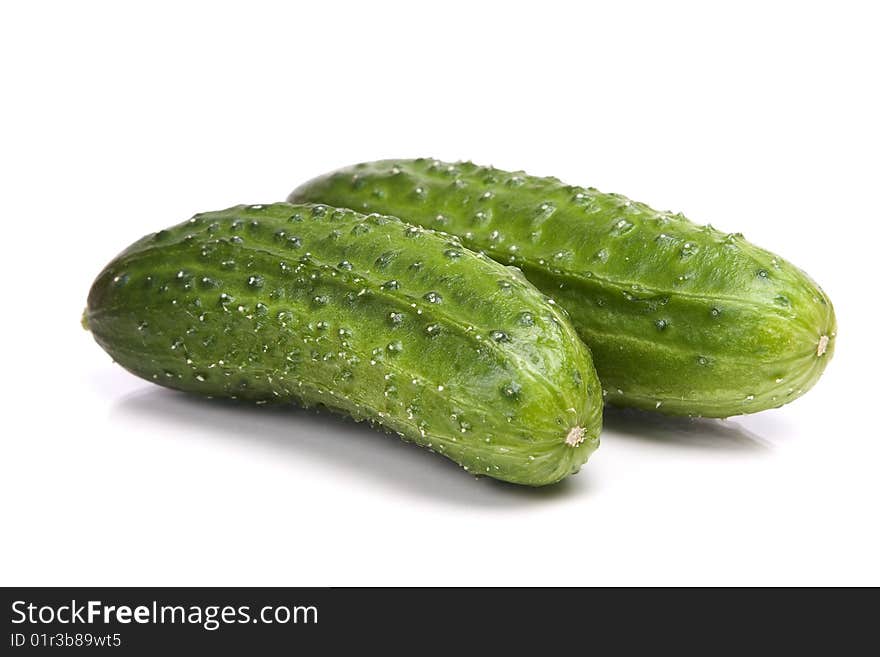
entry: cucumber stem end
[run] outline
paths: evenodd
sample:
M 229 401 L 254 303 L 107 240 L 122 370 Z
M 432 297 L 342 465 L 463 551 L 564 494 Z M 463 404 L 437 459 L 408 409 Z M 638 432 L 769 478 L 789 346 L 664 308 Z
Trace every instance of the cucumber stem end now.
M 586 432 L 584 428 L 577 425 L 570 430 L 565 440 L 565 444 L 571 447 L 575 447 L 585 440 L 586 436 Z

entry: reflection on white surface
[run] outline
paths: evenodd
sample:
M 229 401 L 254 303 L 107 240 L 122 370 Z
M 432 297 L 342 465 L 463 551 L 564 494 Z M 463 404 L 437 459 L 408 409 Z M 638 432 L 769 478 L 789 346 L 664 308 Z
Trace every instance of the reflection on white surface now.
M 603 420 L 605 433 L 614 433 L 614 439 L 634 440 L 652 444 L 657 447 L 673 447 L 699 449 L 722 452 L 762 452 L 774 448 L 771 440 L 740 425 L 741 420 L 723 420 L 708 418 L 671 417 L 652 412 L 606 407 Z
M 156 387 L 138 385 L 136 390 L 123 396 L 111 412 L 124 424 L 132 422 L 159 423 L 173 430 L 175 439 L 217 440 L 242 451 L 273 451 L 279 459 L 292 459 L 299 467 L 304 459 L 315 462 L 314 466 L 348 479 L 354 490 L 365 478 L 372 485 L 393 489 L 398 493 L 428 497 L 438 501 L 475 507 L 521 507 L 525 505 L 545 504 L 561 498 L 587 497 L 595 484 L 591 480 L 591 464 L 587 463 L 579 474 L 554 486 L 532 489 L 469 474 L 448 459 L 400 440 L 394 435 L 325 410 L 307 410 L 291 405 L 259 405 L 198 397 Z M 758 455 L 773 448 L 767 439 L 731 421 L 669 417 L 654 413 L 606 408 L 602 438 L 604 449 L 614 448 L 614 443 L 642 442 L 656 449 L 677 450 L 704 450 L 708 452 Z
M 520 507 L 569 496 L 587 495 L 590 487 L 587 469 L 557 485 L 537 489 L 509 484 L 484 477 L 474 477 L 446 458 L 400 440 L 394 435 L 325 410 L 309 410 L 287 405 L 259 405 L 199 397 L 151 386 L 124 396 L 115 406 L 113 412 L 122 422 L 145 421 L 173 424 L 176 439 L 208 434 L 219 441 L 232 442 L 243 450 L 272 450 L 282 459 L 315 461 L 315 467 L 334 471 L 334 477 L 341 473 L 350 480 L 353 492 L 360 484 L 357 479 L 367 478 L 373 483 L 396 490 L 400 494 L 426 496 L 451 503 L 477 507 Z

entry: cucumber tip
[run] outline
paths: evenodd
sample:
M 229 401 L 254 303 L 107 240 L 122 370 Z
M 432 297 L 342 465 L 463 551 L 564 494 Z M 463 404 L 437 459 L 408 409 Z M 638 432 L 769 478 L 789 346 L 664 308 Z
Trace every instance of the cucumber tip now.
M 586 432 L 584 428 L 579 426 L 575 426 L 568 433 L 565 440 L 565 444 L 571 447 L 575 447 L 582 443 L 586 437 Z

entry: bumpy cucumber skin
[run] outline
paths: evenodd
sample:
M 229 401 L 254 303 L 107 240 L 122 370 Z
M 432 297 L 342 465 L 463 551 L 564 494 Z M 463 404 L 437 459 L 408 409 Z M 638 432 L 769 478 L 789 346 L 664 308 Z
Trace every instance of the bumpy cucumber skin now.
M 183 224 L 147 236 L 130 246 L 103 270 L 91 288 L 84 320 L 99 344 L 121 365 L 140 377 L 168 387 L 204 395 L 323 406 L 381 426 L 449 458 L 476 474 L 533 486 L 551 484 L 578 470 L 598 445 L 603 396 L 589 354 L 562 311 L 515 271 L 462 247 L 459 240 L 385 217 L 326 207 L 280 203 L 237 207 L 198 215 Z
M 748 243 L 738 234 L 724 234 L 709 226 L 698 226 L 678 214 L 659 212 L 619 195 L 564 184 L 555 178 L 542 178 L 465 163 L 450 164 L 429 159 L 374 161 L 339 170 L 303 184 L 288 197 L 293 202 L 318 202 L 396 215 L 407 221 L 460 236 L 465 246 L 522 269 L 528 279 L 567 310 L 580 336 L 589 344 L 608 403 L 682 415 L 724 417 L 781 406 L 806 392 L 816 382 L 833 354 L 836 332 L 835 314 L 827 296 L 805 273 L 779 257 Z

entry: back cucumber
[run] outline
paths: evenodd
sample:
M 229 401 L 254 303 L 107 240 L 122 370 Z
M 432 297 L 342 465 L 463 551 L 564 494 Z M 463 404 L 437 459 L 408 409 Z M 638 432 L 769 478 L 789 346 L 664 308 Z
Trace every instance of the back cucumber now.
M 833 353 L 836 334 L 835 316 L 828 297 L 806 274 L 779 257 L 745 241 L 740 234 L 725 234 L 707 226 L 698 226 L 678 214 L 660 212 L 616 194 L 563 184 L 555 178 L 542 178 L 465 163 L 450 164 L 429 159 L 366 162 L 325 175 L 296 188 L 288 200 L 317 202 L 396 215 L 407 221 L 459 236 L 464 244 L 500 262 L 519 267 L 533 284 L 564 306 L 581 337 L 589 344 L 608 403 L 683 415 L 723 417 L 781 406 L 804 393 L 816 382 Z
M 454 238 L 385 217 L 323 206 L 278 204 L 235 207 L 197 215 L 187 222 L 147 236 L 127 248 L 100 272 L 90 291 L 84 322 L 100 345 L 123 367 L 148 381 L 187 392 L 257 401 L 321 405 L 378 425 L 449 458 L 476 474 L 533 486 L 553 483 L 578 470 L 597 446 L 603 398 L 588 350 L 581 342 L 563 312 L 515 271 L 465 248 Z

